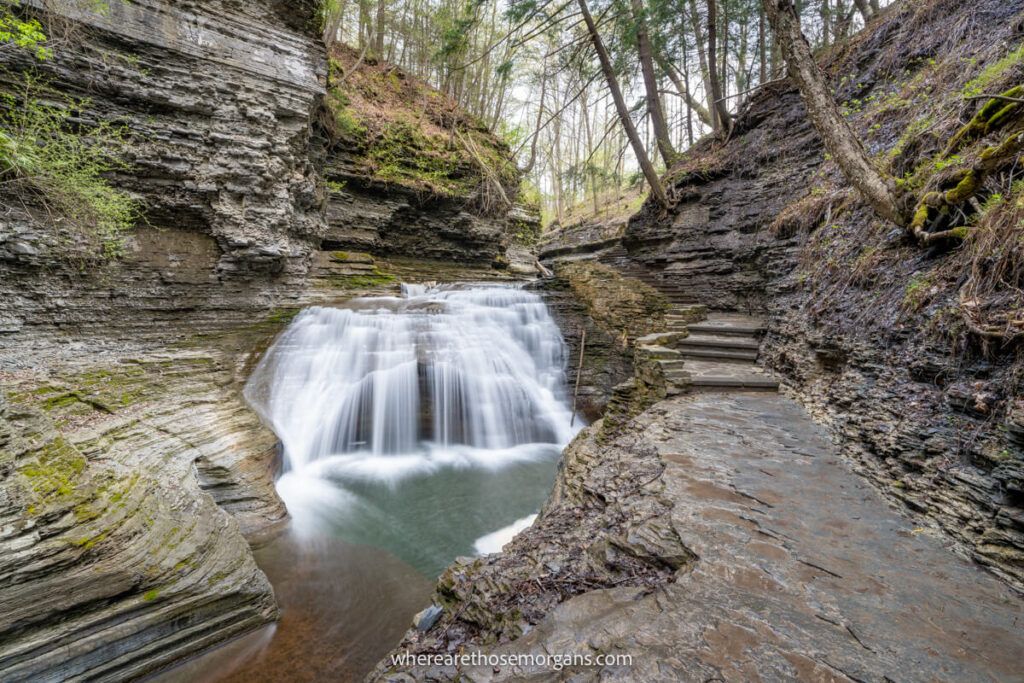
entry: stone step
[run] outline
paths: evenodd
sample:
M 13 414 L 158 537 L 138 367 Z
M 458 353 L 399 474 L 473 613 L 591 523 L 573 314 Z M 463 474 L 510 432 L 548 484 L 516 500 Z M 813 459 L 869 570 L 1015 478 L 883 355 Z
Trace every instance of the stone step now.
M 748 361 L 741 364 L 720 360 L 687 358 L 682 365 L 674 365 L 666 370 L 666 378 L 669 382 L 679 385 L 702 389 L 742 389 L 777 390 L 778 382 L 762 372 L 759 368 Z
M 730 361 L 741 361 L 751 363 L 757 360 L 757 350 L 745 350 L 701 347 L 688 347 L 684 348 L 680 346 L 679 351 L 680 355 L 685 358 L 714 359 Z
M 666 379 L 669 383 L 704 389 L 749 389 L 778 391 L 778 381 L 761 375 L 752 374 L 746 375 L 737 374 L 723 375 L 695 375 L 684 372 L 666 373 Z
M 762 376 L 751 375 L 749 376 L 696 376 L 691 379 L 690 386 L 704 388 L 730 388 L 767 390 L 777 391 L 779 386 L 778 381 Z
M 636 339 L 635 343 L 640 346 L 655 346 L 675 348 L 681 340 L 686 337 L 686 331 L 669 331 L 661 333 L 653 333 Z
M 679 347 L 693 347 L 750 350 L 756 352 L 759 348 L 759 342 L 751 336 L 733 335 L 723 335 L 703 333 L 691 333 L 688 337 L 677 341 Z M 692 325 L 688 327 L 692 331 Z
M 749 318 L 745 320 L 733 319 L 722 319 L 710 318 L 704 321 L 690 325 L 689 329 L 692 334 L 703 333 L 715 335 L 746 336 L 757 336 L 763 332 L 764 326 L 760 320 L 753 318 Z
M 679 351 L 668 347 L 657 345 L 644 345 L 636 347 L 650 358 L 657 360 L 672 360 L 679 359 L 681 355 Z

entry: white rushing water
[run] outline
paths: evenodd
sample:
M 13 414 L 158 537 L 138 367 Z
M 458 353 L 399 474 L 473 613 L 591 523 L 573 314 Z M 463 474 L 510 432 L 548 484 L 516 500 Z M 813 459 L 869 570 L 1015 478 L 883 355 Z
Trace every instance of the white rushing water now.
M 511 524 L 498 530 L 478 538 L 474 543 L 474 548 L 477 553 L 481 555 L 500 552 L 504 546 L 509 542 L 521 531 L 532 525 L 538 515 L 534 514 L 517 520 Z
M 443 467 L 498 468 L 509 462 L 550 455 L 550 445 L 564 446 L 573 436 L 564 388 L 565 344 L 541 297 L 512 286 L 428 287 L 403 286 L 403 296 L 357 299 L 347 308 L 312 307 L 301 312 L 264 356 L 246 387 L 246 398 L 272 426 L 282 441 L 288 472 L 311 477 L 338 475 L 392 482 L 410 474 L 427 473 Z M 317 496 L 311 484 L 304 486 L 309 496 Z

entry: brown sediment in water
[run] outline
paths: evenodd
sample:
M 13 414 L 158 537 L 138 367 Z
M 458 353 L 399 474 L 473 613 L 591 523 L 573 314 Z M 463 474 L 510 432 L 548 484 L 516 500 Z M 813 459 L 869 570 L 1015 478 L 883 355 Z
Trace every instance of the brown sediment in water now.
M 348 681 L 361 679 L 400 638 L 411 622 L 412 616 L 427 604 L 433 583 L 407 564 L 381 549 L 347 543 L 337 538 L 298 538 L 288 533 L 254 552 L 258 563 L 270 579 L 282 611 L 281 621 L 235 640 L 152 679 L 153 683 L 250 683 L 286 681 Z

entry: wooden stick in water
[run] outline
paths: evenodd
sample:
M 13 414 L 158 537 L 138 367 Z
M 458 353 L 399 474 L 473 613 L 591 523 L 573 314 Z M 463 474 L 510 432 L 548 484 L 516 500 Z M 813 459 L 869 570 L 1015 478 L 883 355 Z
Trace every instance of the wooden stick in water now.
M 577 400 L 581 373 L 583 365 L 586 337 L 586 331 L 584 327 L 581 332 L 581 339 L 580 354 L 578 364 L 573 397 L 573 403 L 570 427 L 574 426 L 575 417 L 577 409 Z

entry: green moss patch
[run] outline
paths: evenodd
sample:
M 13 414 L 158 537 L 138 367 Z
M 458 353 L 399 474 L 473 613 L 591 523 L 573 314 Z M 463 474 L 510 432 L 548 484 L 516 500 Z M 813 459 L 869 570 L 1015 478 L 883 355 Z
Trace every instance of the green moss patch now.
M 57 437 L 41 448 L 36 454 L 36 460 L 21 466 L 18 472 L 27 482 L 30 489 L 40 501 L 61 501 L 73 498 L 86 465 L 86 458 L 62 437 Z

